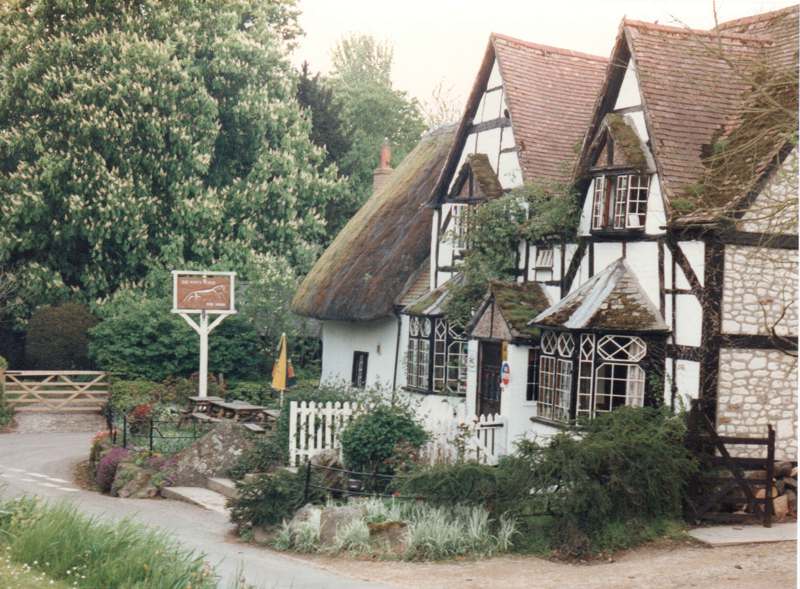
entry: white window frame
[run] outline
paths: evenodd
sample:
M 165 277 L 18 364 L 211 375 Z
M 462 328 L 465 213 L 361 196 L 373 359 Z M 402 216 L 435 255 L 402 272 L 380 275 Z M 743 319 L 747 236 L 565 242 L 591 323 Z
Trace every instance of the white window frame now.
M 594 181 L 592 219 L 592 230 L 598 230 L 611 229 L 615 230 L 634 229 L 641 229 L 645 228 L 649 193 L 652 175 L 648 174 L 630 174 L 610 175 L 595 176 Z

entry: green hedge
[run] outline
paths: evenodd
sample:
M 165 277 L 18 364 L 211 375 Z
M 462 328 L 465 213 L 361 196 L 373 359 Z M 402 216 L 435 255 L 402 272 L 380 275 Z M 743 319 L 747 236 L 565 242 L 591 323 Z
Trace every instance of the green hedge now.
M 31 369 L 50 370 L 73 370 L 92 369 L 92 364 L 88 355 L 89 332 L 98 322 L 85 305 L 70 302 L 57 306 L 48 306 L 39 308 L 32 314 L 27 327 L 25 350 L 27 367 Z

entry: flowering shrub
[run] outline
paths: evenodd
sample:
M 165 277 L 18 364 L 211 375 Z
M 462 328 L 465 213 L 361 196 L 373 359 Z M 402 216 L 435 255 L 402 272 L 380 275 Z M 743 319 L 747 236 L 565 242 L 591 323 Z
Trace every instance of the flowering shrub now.
M 109 448 L 111 444 L 110 439 L 111 439 L 108 431 L 101 431 L 96 433 L 91 442 L 89 459 L 93 474 L 96 475 L 96 467 L 102 453 L 105 449 Z
M 95 478 L 97 485 L 102 492 L 109 492 L 111 488 L 119 463 L 128 457 L 130 453 L 127 449 L 116 447 L 108 451 L 100 460 L 96 469 L 96 473 Z

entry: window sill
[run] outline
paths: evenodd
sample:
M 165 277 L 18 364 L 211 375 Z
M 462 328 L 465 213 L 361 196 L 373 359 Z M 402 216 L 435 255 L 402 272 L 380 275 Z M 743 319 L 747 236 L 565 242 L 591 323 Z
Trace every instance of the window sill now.
M 532 423 L 538 423 L 559 429 L 566 430 L 570 428 L 571 424 L 552 420 L 538 416 L 534 416 L 529 418 Z
M 466 398 L 466 393 L 459 393 L 441 392 L 435 391 L 428 389 L 418 388 L 407 386 L 405 386 L 401 389 L 407 392 L 418 394 L 427 395 L 446 397 L 462 398 Z
M 598 237 L 608 237 L 623 236 L 627 235 L 644 233 L 646 227 L 642 226 L 642 227 L 618 229 L 590 229 L 590 235 Z

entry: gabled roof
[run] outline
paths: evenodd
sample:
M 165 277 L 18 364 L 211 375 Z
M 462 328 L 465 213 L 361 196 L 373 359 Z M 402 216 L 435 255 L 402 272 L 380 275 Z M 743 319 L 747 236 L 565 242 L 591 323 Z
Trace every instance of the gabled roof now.
M 464 185 L 467 183 L 471 173 L 475 183 L 473 196 L 491 199 L 500 197 L 503 193 L 503 189 L 492 167 L 486 154 L 480 153 L 468 155 L 465 162 L 459 172 L 458 177 L 453 187 L 453 193 L 451 197 L 462 195 Z
M 599 157 L 594 163 L 594 167 L 616 167 L 631 168 L 643 171 L 655 172 L 655 163 L 646 144 L 641 140 L 629 115 L 622 115 L 614 113 L 607 113 L 603 120 L 600 133 L 596 136 L 593 147 L 594 152 L 602 150 Z M 607 161 L 609 139 L 613 141 L 613 163 L 608 165 Z
M 441 174 L 431 194 L 431 200 L 438 203 L 443 197 L 456 170 L 464 143 L 476 114 L 481 97 L 486 88 L 495 57 L 503 80 L 506 103 L 508 107 L 524 181 L 546 181 L 565 182 L 569 181 L 578 146 L 590 119 L 596 96 L 602 82 L 607 60 L 601 57 L 528 42 L 494 33 L 490 37 L 481 67 L 474 83 L 451 150 Z
M 753 84 L 751 67 L 758 63 L 766 63 L 778 70 L 797 71 L 798 6 L 793 7 L 720 25 L 717 30 L 700 31 L 623 19 L 606 76 L 585 141 L 576 175 L 580 178 L 587 172 L 591 145 L 600 130 L 603 118 L 613 107 L 630 56 L 635 63 L 646 123 L 668 213 L 673 216 L 672 201 L 692 195 L 707 173 L 706 157 L 717 139 L 741 122 L 741 115 L 746 112 L 746 94 Z M 741 187 L 741 192 L 746 192 L 748 187 Z
M 292 302 L 292 308 L 296 313 L 320 319 L 358 321 L 375 319 L 391 315 L 396 301 L 408 286 L 409 279 L 428 256 L 431 230 L 431 211 L 424 206 L 436 177 L 452 142 L 454 127 L 449 126 L 426 135 L 393 172 L 378 191 L 374 193 L 345 226 L 319 259 L 299 287 Z
M 574 329 L 589 329 L 612 332 L 668 332 L 669 328 L 657 308 L 643 290 L 635 275 L 628 266 L 624 259 L 620 258 L 554 305 L 538 315 L 529 322 L 529 326 Z
M 549 307 L 550 301 L 541 285 L 537 282 L 515 283 L 492 281 L 486 298 L 471 322 L 466 331 L 471 337 L 507 340 L 530 339 L 538 336 L 539 329 L 528 325 L 530 320 Z

